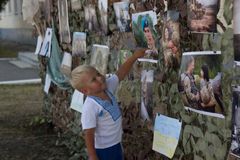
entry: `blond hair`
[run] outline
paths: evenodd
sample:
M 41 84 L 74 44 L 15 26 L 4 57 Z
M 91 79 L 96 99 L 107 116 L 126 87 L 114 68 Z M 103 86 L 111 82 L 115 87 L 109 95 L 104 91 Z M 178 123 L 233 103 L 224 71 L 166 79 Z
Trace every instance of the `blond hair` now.
M 95 69 L 95 68 L 89 65 L 83 65 L 76 67 L 71 73 L 71 78 L 70 82 L 73 88 L 76 89 L 82 89 L 80 88 L 84 87 L 84 83 L 82 82 L 82 78 L 84 74 L 90 72 L 97 69 Z

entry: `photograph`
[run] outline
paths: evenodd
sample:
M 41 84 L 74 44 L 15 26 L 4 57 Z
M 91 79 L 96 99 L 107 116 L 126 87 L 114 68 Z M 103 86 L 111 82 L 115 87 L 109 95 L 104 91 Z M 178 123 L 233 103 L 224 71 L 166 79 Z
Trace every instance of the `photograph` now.
M 108 11 L 107 13 L 108 7 L 108 1 L 106 0 L 98 0 L 98 7 L 100 15 L 99 19 L 102 32 L 103 31 L 106 35 L 108 32 Z
M 232 132 L 232 141 L 230 149 L 230 154 L 237 158 L 240 158 L 240 85 L 236 85 L 238 86 L 232 86 L 232 127 L 233 125 Z
M 81 4 L 80 0 L 71 0 L 71 6 L 72 10 L 77 10 L 81 9 Z
M 216 24 L 217 20 L 217 16 L 219 9 L 220 0 L 188 0 L 187 3 L 187 7 L 188 15 L 187 19 L 188 26 L 191 32 L 206 32 L 204 33 L 213 32 L 217 32 L 217 26 Z
M 72 55 L 78 57 L 85 57 L 86 55 L 86 33 L 82 32 L 74 32 L 73 34 L 72 49 Z
M 233 11 L 233 22 L 234 26 L 233 24 L 234 36 L 234 60 L 237 65 L 240 66 L 240 12 L 239 8 L 240 4 L 240 0 L 234 0 Z
M 132 56 L 132 52 L 129 50 L 120 50 L 118 54 L 118 66 L 117 64 L 118 68 L 128 59 L 128 58 Z M 134 78 L 133 74 L 133 70 L 134 66 L 129 73 L 128 78 L 128 80 L 133 80 Z
M 94 67 L 103 75 L 107 74 L 107 68 L 109 53 L 109 47 L 105 45 L 102 45 L 94 44 L 92 48 L 91 58 L 90 63 L 90 65 Z
M 50 57 L 51 52 L 52 32 L 52 28 L 47 28 L 47 30 L 46 30 L 44 38 L 42 44 L 39 55 L 44 56 Z
M 116 17 L 117 25 L 121 33 L 122 32 L 128 32 L 130 31 L 130 27 L 131 21 L 129 13 L 129 2 L 125 1 L 123 2 L 117 2 L 113 4 Z
M 153 63 L 157 63 L 158 57 L 158 46 L 159 42 L 157 33 L 155 29 L 155 25 L 157 24 L 157 17 L 155 12 L 151 11 L 145 11 L 147 12 L 143 12 L 132 14 L 132 28 L 134 36 L 139 47 L 149 48 L 149 50 L 145 57 L 142 59 L 140 60 L 144 61 L 148 59 L 152 59 L 156 61 Z
M 181 54 L 180 44 L 179 25 L 179 12 L 175 11 L 167 11 L 167 12 L 164 18 L 164 23 L 162 33 L 162 43 L 164 58 L 165 67 L 170 68 L 179 68 L 180 64 Z
M 225 113 L 223 103 L 223 95 L 221 87 L 221 80 L 222 76 L 221 69 L 222 60 L 221 51 L 200 51 L 196 52 L 187 52 L 183 53 L 181 65 L 179 73 L 178 89 L 184 105 L 185 109 L 193 111 L 202 114 L 206 115 L 220 118 L 224 118 Z
M 85 27 L 90 31 L 94 31 L 98 32 L 99 30 L 99 26 L 96 14 L 95 6 L 91 4 L 88 5 L 84 7 L 85 21 L 86 26 Z
M 144 121 L 151 121 L 153 117 L 153 109 L 152 102 L 153 86 L 154 70 L 143 70 L 141 73 L 141 111 L 140 109 L 141 116 Z
M 67 0 L 58 0 L 58 11 L 59 21 L 59 25 L 60 41 L 63 43 L 70 43 L 71 41 L 70 33 L 69 28 L 68 13 L 68 9 Z

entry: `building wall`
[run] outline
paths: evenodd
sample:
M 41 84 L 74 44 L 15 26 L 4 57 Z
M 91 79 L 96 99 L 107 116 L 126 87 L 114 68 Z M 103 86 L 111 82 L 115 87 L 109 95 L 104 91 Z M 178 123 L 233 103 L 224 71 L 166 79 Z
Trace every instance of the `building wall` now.
M 33 27 L 31 24 L 27 24 L 24 20 L 23 22 L 22 7 L 22 0 L 9 0 L 9 1 L 6 5 L 4 10 L 0 13 L 0 40 L 7 40 L 15 42 L 22 44 L 35 44 L 36 42 L 36 37 L 33 37 L 32 33 L 34 28 Z

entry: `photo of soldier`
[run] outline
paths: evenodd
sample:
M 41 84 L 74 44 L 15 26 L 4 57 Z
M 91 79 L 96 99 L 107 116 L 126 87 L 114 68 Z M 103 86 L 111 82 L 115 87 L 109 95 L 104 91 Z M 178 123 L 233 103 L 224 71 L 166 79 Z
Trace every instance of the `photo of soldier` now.
M 224 109 L 222 100 L 223 98 L 221 87 L 221 73 L 219 72 L 221 69 L 219 65 L 222 60 L 220 52 L 215 53 L 208 51 L 210 52 L 204 51 L 206 52 L 187 52 L 183 53 L 182 61 L 180 71 L 178 87 L 183 103 L 186 109 L 192 110 L 202 114 L 219 117 L 224 117 Z
M 233 125 L 232 134 L 232 141 L 230 149 L 230 154 L 236 158 L 240 158 L 240 86 L 232 86 L 233 93 L 232 96 L 232 127 Z
M 162 40 L 161 45 L 162 43 L 164 58 L 164 62 L 166 67 L 171 68 L 178 68 L 180 64 L 181 53 L 180 52 L 180 45 L 179 38 L 180 40 L 179 29 L 179 21 L 178 23 L 179 16 L 179 12 L 173 11 L 168 11 L 166 15 L 164 20 L 165 22 L 163 27 Z
M 190 31 L 197 32 L 217 32 L 217 28 L 216 24 L 217 20 L 217 16 L 219 9 L 219 0 L 189 0 L 187 1 L 188 17 L 188 26 L 190 30 Z
M 58 9 L 59 13 L 58 11 L 59 21 L 59 26 L 60 32 L 59 30 L 60 36 L 60 41 L 66 43 L 70 43 L 71 41 L 70 33 L 69 29 L 68 14 L 68 9 L 67 0 L 58 0 Z
M 98 32 L 99 30 L 99 26 L 96 14 L 95 6 L 91 4 L 88 5 L 84 7 L 85 21 L 86 26 L 85 27 L 90 31 L 94 31 Z
M 130 30 L 130 24 L 131 22 L 129 12 L 129 2 L 118 2 L 114 3 L 114 8 L 117 22 L 117 26 L 118 26 L 120 31 L 123 32 L 129 32 Z
M 107 73 L 107 68 L 109 53 L 109 47 L 104 45 L 102 45 L 94 44 L 92 48 L 91 58 L 90 63 L 90 65 L 96 68 L 102 75 L 106 75 Z
M 120 50 L 118 56 L 118 68 L 130 57 L 132 56 L 132 52 L 129 50 Z M 128 80 L 133 80 L 134 78 L 133 74 L 134 66 L 129 73 L 128 78 Z M 135 64 L 134 65 L 135 67 Z
M 153 61 L 151 62 L 157 63 L 158 57 L 158 49 L 157 49 L 159 44 L 157 43 L 160 42 L 156 39 L 158 39 L 157 33 L 154 27 L 155 26 L 157 22 L 156 13 L 152 11 L 148 11 L 144 12 L 132 14 L 132 27 L 135 38 L 137 43 L 139 47 L 145 47 L 149 48 L 149 50 L 144 58 L 141 58 L 142 61 L 148 61 L 152 59 Z
M 233 11 L 233 23 L 234 37 L 234 41 L 233 39 L 234 45 L 234 60 L 239 67 L 240 65 L 240 12 L 239 8 L 240 4 L 240 0 L 234 0 Z
M 108 32 L 108 18 L 107 20 L 108 16 L 107 12 L 108 8 L 108 1 L 106 0 L 98 0 L 98 7 L 100 15 L 100 21 L 99 19 L 100 23 L 101 29 L 106 35 Z
M 74 32 L 73 34 L 72 49 L 72 55 L 74 56 L 85 57 L 86 55 L 86 33 L 80 32 Z
M 76 10 L 81 9 L 81 4 L 80 0 L 71 0 L 71 6 L 72 10 Z
M 145 121 L 151 121 L 153 116 L 152 96 L 152 91 L 153 75 L 154 71 L 152 70 L 146 71 L 148 70 L 143 70 L 141 74 L 141 111 L 140 111 L 142 119 Z

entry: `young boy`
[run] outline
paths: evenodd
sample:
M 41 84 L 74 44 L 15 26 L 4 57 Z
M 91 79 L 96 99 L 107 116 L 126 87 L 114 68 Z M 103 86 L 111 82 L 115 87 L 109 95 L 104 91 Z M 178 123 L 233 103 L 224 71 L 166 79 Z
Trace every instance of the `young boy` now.
M 80 66 L 73 70 L 71 76 L 72 76 L 71 83 L 73 87 L 81 92 L 87 96 L 83 106 L 83 110 L 81 120 L 83 129 L 85 134 L 84 138 L 86 143 L 89 160 L 123 160 L 123 154 L 121 145 L 122 133 L 122 118 L 120 110 L 114 94 L 117 88 L 119 81 L 123 80 L 124 78 L 129 72 L 131 68 L 134 63 L 138 58 L 143 57 L 146 49 L 140 49 L 135 51 L 133 55 L 129 58 L 126 61 L 118 70 L 114 75 L 107 79 L 102 75 L 94 68 L 90 66 L 86 65 Z

